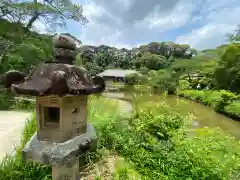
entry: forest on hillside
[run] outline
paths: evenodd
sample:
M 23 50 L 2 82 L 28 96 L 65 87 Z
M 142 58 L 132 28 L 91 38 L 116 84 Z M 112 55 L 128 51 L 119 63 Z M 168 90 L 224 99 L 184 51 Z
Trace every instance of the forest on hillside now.
M 96 46 L 83 44 L 78 50 L 78 54 L 76 60 L 77 65 L 83 66 L 93 74 L 97 74 L 105 69 L 113 68 L 132 69 L 136 69 L 144 75 L 141 79 L 141 83 L 146 83 L 146 80 L 150 78 L 149 84 L 156 89 L 163 87 L 169 89 L 176 88 L 179 79 L 186 79 L 194 89 L 200 84 L 202 88 L 227 89 L 236 92 L 240 92 L 240 68 L 239 59 L 240 47 L 238 43 L 239 37 L 239 27 L 237 27 L 236 32 L 230 32 L 229 38 L 232 42 L 217 47 L 213 49 L 207 49 L 198 51 L 187 44 L 177 44 L 173 42 L 152 42 L 130 49 L 123 48 L 119 49 L 105 45 Z M 40 63 L 46 61 L 51 61 L 52 56 L 51 43 L 52 34 L 40 34 L 33 30 L 33 25 L 36 20 L 42 20 L 48 27 L 61 26 L 65 26 L 68 19 L 75 20 L 85 25 L 88 21 L 83 14 L 82 6 L 64 0 L 65 4 L 59 4 L 58 1 L 49 1 L 39 2 L 35 0 L 24 2 L 15 0 L 7 1 L 3 0 L 0 4 L 0 52 L 1 56 L 0 75 L 11 69 L 19 70 L 26 73 L 35 66 Z M 69 9 L 69 5 L 74 8 Z M 81 41 L 75 38 L 79 43 Z

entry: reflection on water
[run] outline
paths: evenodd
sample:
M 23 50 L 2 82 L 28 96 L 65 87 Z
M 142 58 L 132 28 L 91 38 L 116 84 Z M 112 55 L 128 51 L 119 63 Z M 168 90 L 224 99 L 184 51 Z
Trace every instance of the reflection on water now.
M 199 126 L 199 122 L 195 120 L 192 121 L 192 125 L 194 128 L 198 128 Z
M 118 98 L 116 99 L 120 98 L 124 98 L 124 92 L 105 92 L 107 93 L 102 93 L 103 96 L 110 98 Z
M 185 115 L 189 113 L 193 114 L 195 118 L 193 122 L 193 126 L 198 128 L 207 127 L 217 127 L 221 128 L 224 132 L 233 134 L 237 139 L 240 139 L 240 122 L 234 120 L 214 111 L 213 109 L 204 105 L 186 99 L 178 98 L 175 96 L 167 96 L 166 101 L 169 104 L 173 106 L 177 106 L 182 114 Z
M 186 115 L 191 114 L 195 117 L 194 118 L 192 122 L 192 128 L 214 127 L 218 127 L 222 129 L 224 132 L 229 133 L 236 137 L 238 139 L 240 139 L 240 122 L 238 121 L 234 121 L 234 120 L 216 112 L 211 108 L 201 104 L 186 99 L 180 98 L 176 97 L 178 96 L 170 95 L 172 96 L 167 96 L 165 99 L 166 103 L 170 105 L 172 107 L 177 107 L 182 115 Z M 103 95 L 112 98 L 124 99 L 124 98 L 128 99 L 132 96 L 130 92 L 108 92 Z M 151 98 L 150 96 L 148 97 L 155 100 L 159 99 L 158 96 L 152 95 L 151 95 Z

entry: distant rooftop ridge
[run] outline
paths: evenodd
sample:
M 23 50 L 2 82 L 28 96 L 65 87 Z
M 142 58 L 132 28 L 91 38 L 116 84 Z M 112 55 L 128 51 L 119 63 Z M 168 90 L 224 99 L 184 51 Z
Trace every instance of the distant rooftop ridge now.
M 108 77 L 106 76 L 111 77 L 124 77 L 129 74 L 135 73 L 139 73 L 135 70 L 125 69 L 108 69 L 98 74 L 99 76 L 103 76 Z

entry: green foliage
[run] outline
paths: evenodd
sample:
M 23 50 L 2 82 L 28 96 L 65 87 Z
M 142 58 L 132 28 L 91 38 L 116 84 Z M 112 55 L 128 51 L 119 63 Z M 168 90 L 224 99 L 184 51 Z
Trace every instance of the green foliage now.
M 6 91 L 4 90 L 6 89 L 0 88 L 0 110 L 6 110 L 10 109 L 14 106 L 15 102 L 14 98 L 11 93 L 10 93 Z
M 143 83 L 147 81 L 148 80 L 143 79 L 146 77 L 138 73 L 132 73 L 125 76 L 125 81 L 126 85 L 133 85 Z
M 146 67 L 140 67 L 139 70 L 140 73 L 144 75 L 147 75 L 149 71 L 150 70 Z
M 19 71 L 27 72 L 35 65 L 47 60 L 51 59 L 51 37 L 34 33 L 34 32 L 29 33 L 26 37 L 23 26 L 16 24 L 12 24 L 4 20 L 0 20 L 0 29 L 5 31 L 1 31 L 0 36 L 1 42 L 0 49 L 1 55 L 0 60 L 1 64 L 0 69 L 0 73 L 4 73 L 10 69 L 21 70 Z
M 215 73 L 216 79 L 216 84 L 217 88 L 222 89 L 226 89 L 239 93 L 240 91 L 240 48 L 239 44 L 232 44 L 231 46 L 230 44 L 221 58 L 221 60 L 220 60 L 217 68 Z
M 146 53 L 142 56 L 137 58 L 134 63 L 137 69 L 138 69 L 143 66 L 149 69 L 150 70 L 155 70 L 162 69 L 166 67 L 167 60 L 164 56 L 152 54 L 150 53 Z
M 179 80 L 178 88 L 179 90 L 183 90 L 190 89 L 190 83 L 186 80 Z
M 185 123 L 188 118 L 179 115 L 178 111 L 169 107 L 162 103 L 155 103 L 151 101 L 148 103 L 144 102 L 145 105 L 140 107 L 139 116 L 117 120 L 106 126 L 102 127 L 101 131 L 104 135 L 99 138 L 103 141 L 104 148 L 106 146 L 115 151 L 131 163 L 138 173 L 142 175 L 143 179 L 200 179 L 233 179 L 238 177 L 240 163 L 235 160 L 240 158 L 239 150 L 240 144 L 230 137 L 225 137 L 219 132 L 212 131 L 208 129 L 200 130 L 195 137 L 190 137 L 186 138 L 184 131 Z
M 1 5 L 0 15 L 3 19 L 3 17 L 13 23 L 17 23 L 26 24 L 26 30 L 30 30 L 33 26 L 34 22 L 37 20 L 41 20 L 47 27 L 52 29 L 56 29 L 56 26 L 66 26 L 66 20 L 74 20 L 83 24 L 85 24 L 88 22 L 87 18 L 83 14 L 83 10 L 81 5 L 75 4 L 70 0 L 59 1 L 55 0 L 49 1 L 38 1 L 34 0 L 30 1 L 18 1 L 14 0 L 8 1 L 2 0 Z
M 179 78 L 179 74 L 173 71 L 174 72 L 168 71 L 170 70 L 166 70 L 162 69 L 164 70 L 152 71 L 150 71 L 149 74 L 149 83 L 152 88 L 156 91 L 168 91 L 169 94 L 171 94 L 175 93 L 176 90 L 178 85 Z
M 138 177 L 138 179 L 160 179 L 173 180 L 177 179 L 181 180 L 190 179 L 212 179 L 216 180 L 235 179 L 239 176 L 240 160 L 240 143 L 231 137 L 226 137 L 219 131 L 207 129 L 198 130 L 195 136 L 186 136 L 185 127 L 190 119 L 190 117 L 185 117 L 179 114 L 178 109 L 168 106 L 162 101 L 141 101 L 139 105 L 139 116 L 132 116 L 128 118 L 121 117 L 117 110 L 119 109 L 119 101 L 107 99 L 91 95 L 89 103 L 89 117 L 90 121 L 97 129 L 99 139 L 96 152 L 88 153 L 85 157 L 85 162 L 88 166 L 82 166 L 83 170 L 101 159 L 110 152 L 114 152 L 121 156 L 114 165 L 114 169 L 110 179 L 133 179 Z M 0 175 L 3 180 L 46 179 L 51 179 L 51 169 L 45 166 L 32 163 L 22 163 L 20 151 L 25 144 L 36 130 L 36 121 L 34 115 L 31 120 L 27 122 L 22 139 L 22 143 L 17 152 L 16 157 L 8 157 L 0 167 Z M 97 175 L 94 171 L 95 179 L 104 179 L 104 176 Z
M 13 94 L 9 92 L 2 88 L 0 88 L 0 110 L 8 110 L 12 109 L 25 110 L 34 110 L 35 106 L 35 103 L 33 99 L 32 101 L 32 97 L 15 98 Z
M 172 62 L 176 59 L 190 59 L 194 55 L 196 55 L 196 50 L 192 49 L 189 45 L 179 45 L 172 42 L 152 42 L 146 45 L 142 45 L 137 48 L 127 49 L 123 48 L 118 50 L 117 48 L 104 45 L 96 46 L 85 45 L 79 48 L 79 52 L 81 53 L 81 57 L 83 64 L 87 69 L 93 73 L 99 73 L 99 71 L 103 71 L 104 69 L 111 68 L 132 69 L 136 69 L 143 74 L 146 75 L 149 70 L 157 70 L 165 68 L 170 66 Z
M 78 66 L 82 66 L 82 60 L 80 55 L 77 55 L 76 57 L 75 64 Z
M 239 102 L 235 100 L 239 97 L 237 95 L 229 91 L 223 90 L 217 91 L 203 90 L 199 91 L 195 90 L 181 90 L 177 93 L 181 96 L 204 103 L 204 104 L 209 106 L 216 110 L 217 112 L 221 112 L 232 117 L 238 118 L 238 114 L 240 113 L 240 108 L 238 111 L 238 106 Z
M 141 177 L 139 173 L 137 172 L 122 158 L 122 159 L 119 160 L 115 165 L 115 171 L 113 175 L 114 176 L 114 180 L 121 180 L 119 179 L 128 180 L 137 179 L 141 179 Z
M 224 111 L 228 114 L 231 114 L 229 115 L 236 118 L 240 118 L 240 101 L 235 101 L 230 104 L 224 107 Z

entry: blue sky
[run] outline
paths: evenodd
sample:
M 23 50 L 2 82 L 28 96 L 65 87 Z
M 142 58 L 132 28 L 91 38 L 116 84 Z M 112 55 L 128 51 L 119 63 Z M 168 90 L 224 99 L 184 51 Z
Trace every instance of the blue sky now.
M 121 48 L 122 47 L 129 48 L 134 47 L 154 41 L 173 41 L 180 44 L 188 44 L 195 48 L 199 49 L 213 48 L 219 45 L 228 42 L 225 34 L 232 32 L 240 22 L 239 20 L 240 14 L 240 0 L 74 0 L 72 1 L 82 5 L 89 22 L 84 28 L 78 22 L 69 21 L 66 28 L 57 29 L 57 32 L 69 32 L 81 40 L 83 44 L 94 45 L 99 45 L 104 44 Z M 44 31 L 44 26 L 38 22 L 35 25 L 37 29 Z

